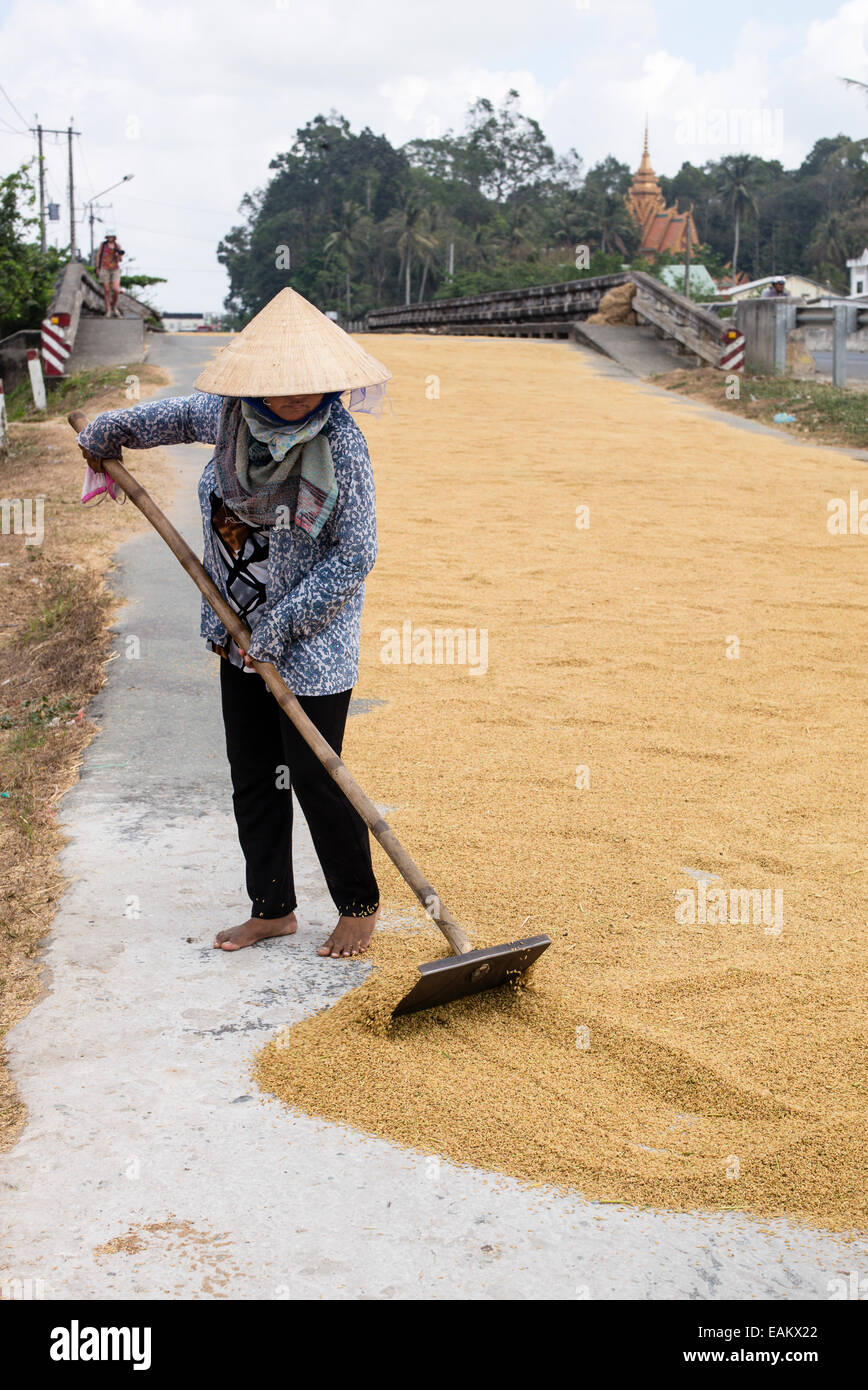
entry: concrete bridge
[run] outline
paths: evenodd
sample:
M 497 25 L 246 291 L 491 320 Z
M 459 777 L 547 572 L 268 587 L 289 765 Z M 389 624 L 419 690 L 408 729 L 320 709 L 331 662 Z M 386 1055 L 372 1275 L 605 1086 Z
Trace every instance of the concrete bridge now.
M 143 302 L 122 291 L 118 299 L 119 318 L 106 318 L 103 290 L 85 263 L 71 260 L 61 272 L 42 328 L 42 350 L 43 372 L 47 377 L 58 376 L 102 366 L 126 365 L 141 362 L 145 355 L 145 321 L 153 316 L 153 310 Z
M 570 338 L 621 364 L 636 375 L 645 376 L 686 365 L 708 365 L 728 371 L 740 370 L 743 359 L 737 355 L 741 337 L 732 320 L 722 321 L 713 313 L 643 272 L 627 271 L 554 284 L 399 306 L 369 312 L 365 319 L 346 325 L 351 331 L 433 333 L 517 337 Z M 588 322 L 609 290 L 631 283 L 635 288 L 630 306 L 636 322 L 611 324 Z

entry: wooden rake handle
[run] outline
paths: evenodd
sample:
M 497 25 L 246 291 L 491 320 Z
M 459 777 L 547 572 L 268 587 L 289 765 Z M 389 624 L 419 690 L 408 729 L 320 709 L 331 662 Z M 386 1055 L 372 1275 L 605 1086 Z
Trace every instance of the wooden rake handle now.
M 431 918 L 443 933 L 454 953 L 463 954 L 473 949 L 470 939 L 441 902 L 440 898 L 373 803 L 355 780 L 341 759 L 308 717 L 274 665 L 251 657 L 250 661 L 284 712 L 358 812 Z M 226 629 L 242 649 L 249 650 L 251 633 L 226 601 L 192 550 L 145 490 L 118 459 L 101 460 L 103 470 L 111 476 L 164 540 L 190 576 Z M 89 420 L 83 411 L 72 411 L 67 421 L 78 434 L 87 426 Z

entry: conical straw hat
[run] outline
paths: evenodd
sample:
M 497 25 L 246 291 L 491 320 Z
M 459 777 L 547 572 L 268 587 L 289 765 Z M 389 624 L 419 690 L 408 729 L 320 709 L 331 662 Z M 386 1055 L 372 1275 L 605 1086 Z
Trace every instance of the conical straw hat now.
M 384 365 L 361 348 L 347 333 L 298 293 L 288 287 L 281 290 L 207 366 L 194 383 L 200 390 L 217 395 L 261 397 L 268 395 L 316 394 L 384 383 L 392 376 Z

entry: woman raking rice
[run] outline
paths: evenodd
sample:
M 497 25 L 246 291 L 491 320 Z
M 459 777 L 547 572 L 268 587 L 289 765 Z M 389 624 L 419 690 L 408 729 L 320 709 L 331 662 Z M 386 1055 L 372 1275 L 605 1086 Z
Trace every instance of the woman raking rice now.
M 349 392 L 349 409 L 370 409 L 383 393 L 390 372 L 295 291 L 283 289 L 196 379 L 197 393 L 101 414 L 78 436 L 82 451 L 93 469 L 122 450 L 199 441 L 216 446 L 198 484 L 204 531 L 204 565 L 222 594 L 252 632 L 249 652 L 240 650 L 204 600 L 200 632 L 220 660 L 221 703 L 233 791 L 233 804 L 252 906 L 249 920 L 217 934 L 214 945 L 229 952 L 298 929 L 291 847 L 293 790 L 304 814 L 327 885 L 340 918 L 318 953 L 322 956 L 354 956 L 368 947 L 380 905 L 367 827 L 253 671 L 248 658 L 272 662 L 329 744 L 340 754 L 352 690 L 357 678 L 365 578 L 377 555 L 374 482 L 365 438 L 339 397 Z

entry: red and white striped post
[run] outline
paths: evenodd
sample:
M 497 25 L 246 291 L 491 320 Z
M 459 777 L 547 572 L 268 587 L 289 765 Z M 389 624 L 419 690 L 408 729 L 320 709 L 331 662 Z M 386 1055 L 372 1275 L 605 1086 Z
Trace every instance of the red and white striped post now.
M 65 372 L 67 360 L 71 350 L 71 346 L 66 337 L 66 330 L 69 325 L 70 317 L 67 313 L 43 319 L 41 330 L 42 357 L 45 376 L 62 376 Z
M 27 354 L 28 367 L 33 398 L 35 408 L 39 411 L 45 411 L 47 403 L 45 387 L 39 353 L 36 349 L 28 349 Z
M 719 365 L 720 370 L 730 373 L 743 372 L 744 368 L 745 348 L 745 336 L 734 329 L 727 329 L 723 335 L 723 345 Z

